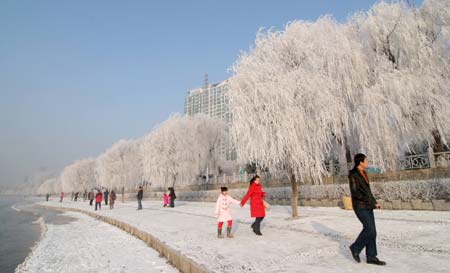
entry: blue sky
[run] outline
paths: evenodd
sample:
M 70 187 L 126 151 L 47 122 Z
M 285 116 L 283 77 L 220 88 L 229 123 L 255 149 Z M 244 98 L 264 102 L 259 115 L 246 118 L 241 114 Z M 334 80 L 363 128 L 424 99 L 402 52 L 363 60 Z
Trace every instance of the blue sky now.
M 98 155 L 118 140 L 141 137 L 174 112 L 183 112 L 184 96 L 187 90 L 200 86 L 205 72 L 209 74 L 210 83 L 230 77 L 228 70 L 241 51 L 249 50 L 260 27 L 274 27 L 279 30 L 288 22 L 294 20 L 314 20 L 325 14 L 331 14 L 341 22 L 350 14 L 359 10 L 367 10 L 375 1 L 358 0 L 332 1 L 319 0 L 313 1 L 212 1 L 95 1 L 1 0 L 0 6 L 0 184 L 10 184 L 23 181 L 24 177 L 43 167 L 49 170 L 57 170 L 77 159 Z

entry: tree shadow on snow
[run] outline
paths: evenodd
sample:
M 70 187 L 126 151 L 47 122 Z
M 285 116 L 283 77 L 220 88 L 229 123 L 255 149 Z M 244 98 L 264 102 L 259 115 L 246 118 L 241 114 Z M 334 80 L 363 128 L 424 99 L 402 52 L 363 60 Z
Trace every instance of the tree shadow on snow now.
M 339 244 L 339 253 L 344 257 L 351 261 L 354 261 L 352 257 L 350 252 L 349 247 L 351 244 L 351 242 L 347 240 L 343 234 L 320 223 L 316 222 L 312 222 L 311 224 L 314 229 L 320 234 L 326 237 L 326 238 L 336 242 Z

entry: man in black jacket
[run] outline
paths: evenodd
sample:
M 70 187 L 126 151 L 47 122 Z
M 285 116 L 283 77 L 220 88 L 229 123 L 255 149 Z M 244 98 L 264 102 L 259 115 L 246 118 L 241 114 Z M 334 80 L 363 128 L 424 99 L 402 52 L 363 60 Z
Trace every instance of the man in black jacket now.
M 104 193 L 103 193 L 105 205 L 108 205 L 109 192 L 108 189 L 105 189 Z
M 353 208 L 357 217 L 363 226 L 363 229 L 354 243 L 350 247 L 353 258 L 359 263 L 360 259 L 359 254 L 364 247 L 366 249 L 367 264 L 384 265 L 387 264 L 377 258 L 376 235 L 376 229 L 373 209 L 379 209 L 380 207 L 373 195 L 371 191 L 368 178 L 364 170 L 368 168 L 368 160 L 366 155 L 362 154 L 357 154 L 354 159 L 355 167 L 349 172 L 349 183 L 351 194 Z
M 139 188 L 139 190 L 137 195 L 138 205 L 138 209 L 136 210 L 141 210 L 142 208 L 143 191 L 142 186 L 139 187 Z

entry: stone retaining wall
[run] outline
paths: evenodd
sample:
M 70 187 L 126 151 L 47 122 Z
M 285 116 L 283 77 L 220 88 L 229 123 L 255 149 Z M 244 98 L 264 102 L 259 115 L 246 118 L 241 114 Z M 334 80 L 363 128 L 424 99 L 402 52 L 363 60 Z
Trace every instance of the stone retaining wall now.
M 301 206 L 324 207 L 343 207 L 341 196 L 349 196 L 348 184 L 341 185 L 303 185 L 299 187 L 299 197 L 298 204 Z M 382 181 L 380 184 L 373 187 L 374 194 L 383 209 L 404 210 L 429 210 L 450 211 L 450 196 L 447 194 L 439 196 L 440 199 L 414 199 L 404 200 L 398 199 L 386 200 L 378 197 L 383 195 L 377 192 L 377 188 L 384 186 Z M 215 190 L 197 191 L 178 191 L 176 201 L 213 202 L 217 200 L 220 190 L 216 189 Z M 274 205 L 291 205 L 291 188 L 286 187 L 263 187 L 266 194 L 266 201 Z M 163 202 L 163 192 L 147 191 L 145 194 L 145 199 L 150 200 Z M 229 189 L 229 194 L 236 199 L 240 199 L 245 195 L 247 188 Z M 442 183 L 450 187 L 450 180 L 444 180 L 440 182 L 434 181 L 434 183 Z M 422 181 L 426 186 L 428 181 Z M 430 188 L 433 181 L 430 180 Z M 383 182 L 386 183 L 397 183 L 395 182 Z M 404 181 L 406 184 L 408 181 Z
M 54 206 L 41 205 L 42 207 L 61 211 L 72 211 L 76 212 L 83 213 L 99 220 L 115 226 L 134 236 L 143 241 L 148 245 L 160 253 L 160 255 L 164 256 L 168 261 L 171 264 L 181 272 L 184 273 L 207 273 L 208 270 L 194 261 L 180 253 L 179 251 L 175 250 L 155 237 L 149 233 L 141 230 L 126 223 L 113 218 L 97 214 L 93 212 L 86 211 L 79 209 L 74 208 L 52 207 Z

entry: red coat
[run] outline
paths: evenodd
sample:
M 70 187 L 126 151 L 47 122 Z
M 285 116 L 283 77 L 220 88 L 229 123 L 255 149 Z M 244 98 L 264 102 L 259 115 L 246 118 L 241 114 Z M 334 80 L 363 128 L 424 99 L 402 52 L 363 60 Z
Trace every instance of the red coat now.
M 102 202 L 102 193 L 100 192 L 96 194 L 96 202 Z
M 242 207 L 247 201 L 249 197 L 250 199 L 250 203 L 251 217 L 264 217 L 265 215 L 265 210 L 263 202 L 263 199 L 266 193 L 262 191 L 262 187 L 261 184 L 253 183 L 252 183 L 249 188 L 246 194 L 243 198 L 241 202 Z

